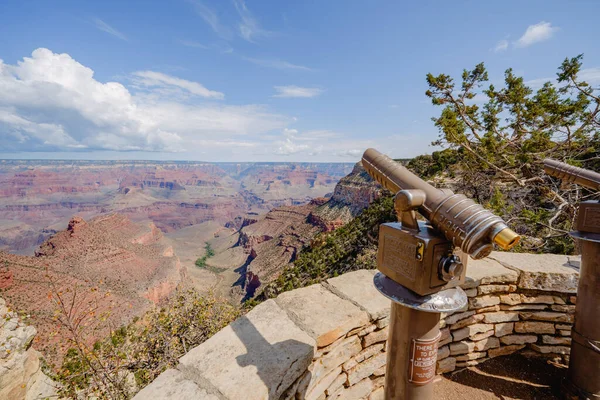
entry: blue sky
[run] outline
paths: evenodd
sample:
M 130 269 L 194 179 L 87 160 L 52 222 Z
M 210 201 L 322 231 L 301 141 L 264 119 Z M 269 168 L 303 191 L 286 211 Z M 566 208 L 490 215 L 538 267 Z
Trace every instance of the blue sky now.
M 375 147 L 395 157 L 409 157 L 435 150 L 428 144 L 438 136 L 430 118 L 440 112 L 425 98 L 427 72 L 457 75 L 464 69 L 485 61 L 492 82 L 501 82 L 504 70 L 510 67 L 533 84 L 553 78 L 562 59 L 584 53 L 584 71 L 592 83 L 600 83 L 600 55 L 598 49 L 600 1 L 410 2 L 386 1 L 303 1 L 299 2 L 236 0 L 207 1 L 191 0 L 149 1 L 55 1 L 3 0 L 0 7 L 0 158 L 149 159 L 229 161 L 357 161 L 366 147 Z

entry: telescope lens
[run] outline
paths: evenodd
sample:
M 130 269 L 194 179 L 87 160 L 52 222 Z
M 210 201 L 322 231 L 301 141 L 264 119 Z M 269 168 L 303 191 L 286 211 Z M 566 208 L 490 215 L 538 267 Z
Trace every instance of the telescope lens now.
M 509 250 L 517 244 L 518 244 L 520 240 L 520 236 L 509 228 L 505 228 L 496 235 L 493 239 L 494 243 L 495 243 L 500 247 L 505 250 Z

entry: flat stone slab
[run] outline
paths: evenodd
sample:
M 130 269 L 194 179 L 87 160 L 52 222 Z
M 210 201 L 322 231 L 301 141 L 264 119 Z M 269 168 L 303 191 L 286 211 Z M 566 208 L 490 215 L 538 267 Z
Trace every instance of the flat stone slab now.
M 184 400 L 195 400 L 199 399 L 210 400 L 220 400 L 218 396 L 208 392 L 191 381 L 184 378 L 181 372 L 174 369 L 169 369 L 161 374 L 149 385 L 136 394 L 133 400 L 169 400 L 173 399 Z
M 284 309 L 296 324 L 315 339 L 318 347 L 327 346 L 353 329 L 366 325 L 369 321 L 369 315 L 354 304 L 337 296 L 319 284 L 280 294 L 275 301 Z
M 467 266 L 467 270 L 465 282 L 461 287 L 464 289 L 468 289 L 491 283 L 516 283 L 520 275 L 518 273 L 504 266 L 498 262 L 488 257 L 483 259 L 477 260 L 469 259 Z
M 506 267 L 519 272 L 518 287 L 524 289 L 530 289 L 546 291 L 553 291 L 567 293 L 576 293 L 579 279 L 580 256 L 574 256 L 547 254 L 532 254 L 497 252 L 492 252 L 490 258 L 494 259 Z
M 360 270 L 344 274 L 335 278 L 328 279 L 326 284 L 330 290 L 339 296 L 350 301 L 368 313 L 372 320 L 377 320 L 389 316 L 391 307 L 391 302 L 378 291 L 373 284 L 373 280 L 376 270 Z
M 268 300 L 220 331 L 205 342 L 193 349 L 180 359 L 179 370 L 183 372 L 184 376 L 210 391 L 210 387 L 214 387 L 226 398 L 231 400 L 244 399 L 253 400 L 276 399 L 306 371 L 312 360 L 315 350 L 315 340 L 295 324 L 274 300 Z

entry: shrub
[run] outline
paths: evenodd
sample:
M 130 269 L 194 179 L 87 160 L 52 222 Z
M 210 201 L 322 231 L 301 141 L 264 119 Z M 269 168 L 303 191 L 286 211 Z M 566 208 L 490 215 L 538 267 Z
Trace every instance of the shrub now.
M 192 348 L 202 343 L 240 315 L 240 309 L 226 301 L 211 294 L 203 296 L 193 290 L 183 290 L 179 289 L 163 306 L 151 310 L 132 324 L 115 329 L 108 338 L 97 342 L 92 346 L 87 346 L 85 338 L 76 331 L 68 340 L 74 346 L 66 352 L 62 366 L 50 375 L 61 384 L 60 393 L 63 397 L 76 399 L 94 397 L 102 399 L 128 399 L 165 370 L 176 365 L 179 358 Z

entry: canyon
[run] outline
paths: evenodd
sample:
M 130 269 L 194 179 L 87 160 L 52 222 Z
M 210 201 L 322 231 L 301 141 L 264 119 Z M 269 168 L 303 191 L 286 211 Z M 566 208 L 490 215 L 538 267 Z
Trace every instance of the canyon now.
M 313 198 L 331 193 L 337 181 L 351 171 L 352 164 L 288 163 L 212 163 L 190 162 L 110 161 L 0 160 L 0 249 L 20 254 L 32 254 L 39 245 L 51 235 L 63 229 L 73 215 L 89 218 L 103 214 L 118 212 L 137 222 L 151 221 L 166 234 L 211 220 L 222 224 L 248 213 L 262 214 L 278 206 L 308 203 Z
M 89 340 L 105 337 L 110 329 L 126 324 L 166 298 L 178 287 L 191 287 L 202 293 L 212 292 L 236 302 L 253 298 L 306 248 L 311 246 L 317 235 L 327 233 L 345 224 L 382 193 L 359 164 L 230 164 L 126 162 L 6 161 L 0 162 L 0 291 L 10 306 L 25 315 L 38 330 L 35 345 L 51 362 L 59 362 L 68 328 L 61 316 L 73 308 L 91 324 Z M 202 267 L 195 261 L 207 255 L 207 247 L 212 253 Z

